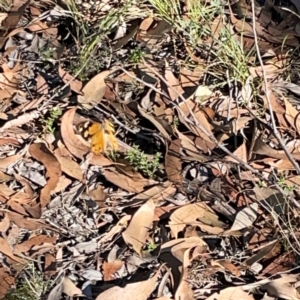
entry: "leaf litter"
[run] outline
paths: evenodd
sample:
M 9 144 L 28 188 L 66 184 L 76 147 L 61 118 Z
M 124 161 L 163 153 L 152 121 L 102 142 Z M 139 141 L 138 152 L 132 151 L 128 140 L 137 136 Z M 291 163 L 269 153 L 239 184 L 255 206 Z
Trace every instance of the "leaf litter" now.
M 66 299 L 70 297 L 87 297 L 91 299 L 300 299 L 298 261 L 299 249 L 299 121 L 298 4 L 293 1 L 228 1 L 152 1 L 137 3 L 130 1 L 98 1 L 94 3 L 74 1 L 35 2 L 15 0 L 5 0 L 0 6 L 0 214 L 1 268 L 0 299 L 6 299 L 21 290 L 18 300 L 34 290 L 29 299 Z M 94 153 L 95 146 L 108 151 Z M 32 284 L 23 292 L 27 282 Z

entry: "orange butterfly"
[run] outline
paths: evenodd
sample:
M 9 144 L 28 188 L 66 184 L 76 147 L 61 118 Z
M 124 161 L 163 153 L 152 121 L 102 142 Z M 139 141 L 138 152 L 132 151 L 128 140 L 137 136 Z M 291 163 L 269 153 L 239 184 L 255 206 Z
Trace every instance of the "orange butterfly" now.
M 115 135 L 115 130 L 113 124 L 108 120 L 104 118 L 103 122 L 99 123 L 88 120 L 77 125 L 77 130 L 85 140 L 89 142 L 91 146 L 91 151 L 96 154 L 104 153 L 108 150 L 118 151 L 118 144 Z

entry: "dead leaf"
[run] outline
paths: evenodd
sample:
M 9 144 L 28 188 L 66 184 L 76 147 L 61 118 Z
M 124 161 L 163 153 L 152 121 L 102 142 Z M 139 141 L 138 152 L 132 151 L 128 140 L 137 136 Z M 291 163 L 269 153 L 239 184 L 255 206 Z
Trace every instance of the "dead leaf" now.
M 82 181 L 83 179 L 83 172 L 79 165 L 79 164 L 72 160 L 62 156 L 59 149 L 56 149 L 54 152 L 56 158 L 60 164 L 61 166 L 62 171 L 71 177 L 77 179 L 78 181 Z
M 133 216 L 126 230 L 121 234 L 125 242 L 133 247 L 133 248 L 141 257 L 141 252 L 142 248 L 145 243 L 148 236 L 149 231 L 152 227 L 154 216 L 155 202 L 151 199 L 150 199 L 138 209 L 138 210 Z
M 120 219 L 116 225 L 101 238 L 100 239 L 98 243 L 99 243 L 99 245 L 103 244 L 106 242 L 110 241 L 116 234 L 120 233 L 123 229 L 124 228 L 128 227 L 127 226 L 128 221 L 132 218 L 131 217 L 130 215 L 125 215 Z
M 83 144 L 76 136 L 74 132 L 73 126 L 73 122 L 74 116 L 76 112 L 76 108 L 71 108 L 73 109 L 68 110 L 63 116 L 61 120 L 61 133 L 64 143 L 67 148 L 71 153 L 72 154 L 78 158 L 83 159 L 84 155 L 88 153 L 90 151 L 89 147 Z
M 69 82 L 71 90 L 78 94 L 82 95 L 82 82 L 76 79 L 66 71 L 60 66 L 59 65 L 58 73 L 59 71 L 59 75 L 62 79 L 65 84 L 68 84 Z
M 19 214 L 14 212 L 8 211 L 7 213 L 10 220 L 10 221 L 15 223 L 18 227 L 30 230 L 36 230 L 42 228 L 50 228 L 51 230 L 51 227 L 47 225 L 42 223 L 40 220 L 36 219 L 28 219 Z
M 183 188 L 182 175 L 181 177 L 182 168 L 181 159 L 180 157 L 181 141 L 182 140 L 178 139 L 177 140 L 171 141 L 166 155 L 165 158 L 165 169 L 169 180 L 174 183 L 180 188 Z
M 87 108 L 93 108 L 93 106 L 101 102 L 106 90 L 106 85 L 105 80 L 107 76 L 111 74 L 111 71 L 107 70 L 103 71 L 95 76 L 86 84 L 82 90 L 84 94 L 84 99 L 82 104 Z
M 104 262 L 102 266 L 103 271 L 104 281 L 116 280 L 115 279 L 114 274 L 120 270 L 123 266 L 124 265 L 124 261 L 118 260 L 116 260 L 112 262 Z
M 262 291 L 263 290 L 267 291 L 269 295 L 283 299 L 292 300 L 298 300 L 300 299 L 300 295 L 296 289 L 295 287 L 291 286 L 288 277 L 283 277 L 281 278 L 275 279 L 260 287 Z
M 244 261 L 244 265 L 245 264 L 249 266 L 250 266 L 259 261 L 271 252 L 274 248 L 278 242 L 278 240 L 274 240 L 266 245 L 255 254 L 253 255 L 249 258 Z
M 0 287 L 0 299 L 3 299 L 6 295 L 9 289 L 10 289 L 13 285 L 14 287 L 15 281 L 14 277 L 9 274 L 9 269 L 8 271 L 5 267 L 1 267 L 0 270 L 0 276 L 1 280 Z
M 62 284 L 62 292 L 66 294 L 66 295 L 70 297 L 79 296 L 83 296 L 82 291 L 78 288 L 76 286 L 69 278 L 70 277 L 64 277 Z
M 218 216 L 215 214 L 213 210 L 204 203 L 195 203 L 193 204 L 189 204 L 181 207 L 176 210 L 171 214 L 169 224 L 172 234 L 176 239 L 179 232 L 183 230 L 187 225 L 199 226 L 201 229 L 205 229 L 208 233 L 217 234 L 223 232 L 226 225 L 222 222 L 218 220 Z
M 54 245 L 55 242 L 57 238 L 57 236 L 51 236 L 51 237 L 44 235 L 40 235 L 32 237 L 30 239 L 21 243 L 16 245 L 13 250 L 14 254 L 19 254 L 26 253 L 34 247 L 37 246 L 45 244 L 50 244 Z
M 257 203 L 253 203 L 248 206 L 250 207 L 246 207 L 239 212 L 237 214 L 234 222 L 232 226 L 229 231 L 238 231 L 242 229 L 250 227 L 253 224 L 257 217 L 258 205 Z
M 218 266 L 230 272 L 234 275 L 238 277 L 242 276 L 241 275 L 241 273 L 239 269 L 228 260 L 224 259 L 221 259 L 217 260 L 211 260 L 211 265 L 214 266 Z
M 299 132 L 300 132 L 300 117 L 299 113 L 300 113 L 297 109 L 293 107 L 291 103 L 289 102 L 287 98 L 284 97 L 285 107 L 285 116 L 287 120 L 292 127 Z
M 6 240 L 4 240 L 1 236 L 0 238 L 0 252 L 11 259 L 19 263 L 23 264 L 25 263 L 24 260 L 14 255 L 11 249 Z
M 114 169 L 111 168 L 109 169 L 104 170 L 103 174 L 107 180 L 119 187 L 125 190 L 125 191 L 138 193 L 143 191 L 145 187 L 151 185 L 155 184 L 155 181 L 150 179 L 146 179 L 142 177 L 139 173 L 135 173 L 133 178 L 129 178 L 131 177 L 125 175 L 118 172 Z
M 114 300 L 118 299 L 127 300 L 147 300 L 153 291 L 155 289 L 157 280 L 160 272 L 158 270 L 157 273 L 151 278 L 147 280 L 133 283 L 128 283 L 124 288 L 117 286 L 110 288 L 99 294 L 96 300 Z
M 248 293 L 243 290 L 242 287 L 231 287 L 223 289 L 219 292 L 214 293 L 214 294 L 207 298 L 205 299 L 208 300 L 242 300 L 240 299 L 247 300 L 255 300 L 253 296 L 248 294 Z
M 9 229 L 10 225 L 10 220 L 8 214 L 4 214 L 4 218 L 0 221 L 0 232 L 4 232 L 4 233 Z
M 9 156 L 5 158 L 0 159 L 0 168 L 5 169 L 7 169 L 10 165 L 14 164 L 19 161 L 18 160 L 22 158 L 23 155 L 17 154 L 15 155 Z
M 171 71 L 169 66 L 167 65 L 165 67 L 165 79 L 167 80 L 168 84 L 168 86 L 167 87 L 170 98 L 172 101 L 176 100 L 176 99 L 184 94 L 184 91 L 181 86 L 178 79 L 174 76 L 173 72 Z M 167 64 L 167 61 L 166 63 Z
M 46 177 L 48 180 L 46 184 L 41 191 L 40 196 L 40 201 L 42 208 L 46 206 L 49 202 L 51 197 L 50 193 L 56 188 L 58 182 L 61 175 L 61 168 L 59 163 L 53 154 L 47 149 L 45 145 L 41 143 L 42 144 L 32 144 L 29 149 L 30 152 L 33 157 L 44 165 L 47 171 L 46 173 Z
M 195 300 L 194 294 L 188 282 L 188 267 L 191 261 L 189 258 L 189 256 L 191 249 L 187 249 L 184 253 L 183 260 L 182 273 L 180 283 L 177 290 L 176 291 L 175 296 L 175 300 Z

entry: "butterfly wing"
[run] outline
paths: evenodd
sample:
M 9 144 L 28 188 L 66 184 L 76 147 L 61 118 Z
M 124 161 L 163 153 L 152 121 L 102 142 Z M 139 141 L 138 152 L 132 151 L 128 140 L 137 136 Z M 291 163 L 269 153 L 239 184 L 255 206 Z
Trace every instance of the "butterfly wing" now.
M 105 136 L 105 129 L 103 125 L 98 123 L 92 123 L 90 127 L 89 128 L 89 134 L 91 137 L 91 149 L 93 153 L 98 154 L 99 154 L 106 151 L 106 147 L 107 143 Z

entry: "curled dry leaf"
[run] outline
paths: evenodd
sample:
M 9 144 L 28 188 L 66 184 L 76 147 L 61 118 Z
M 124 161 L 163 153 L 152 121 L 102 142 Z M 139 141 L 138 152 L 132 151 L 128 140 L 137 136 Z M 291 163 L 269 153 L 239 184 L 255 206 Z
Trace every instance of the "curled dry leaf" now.
M 189 204 L 179 208 L 171 214 L 169 225 L 172 233 L 175 238 L 177 238 L 179 232 L 181 231 L 188 225 L 198 226 L 205 231 L 212 234 L 218 234 L 224 231 L 223 229 L 227 225 L 218 220 L 218 216 L 214 212 L 213 210 L 204 203 L 195 203 L 193 204 Z
M 48 179 L 47 183 L 41 191 L 40 196 L 40 202 L 42 207 L 45 207 L 49 202 L 51 197 L 50 193 L 55 189 L 59 181 L 59 177 L 61 176 L 61 168 L 59 163 L 53 154 L 48 150 L 44 144 L 40 143 L 41 144 L 32 144 L 29 149 L 30 152 L 33 157 L 44 165 L 47 171 L 46 176 Z
M 128 284 L 123 288 L 118 286 L 115 286 L 99 294 L 96 300 L 114 300 L 118 299 L 127 300 L 147 300 L 155 288 L 160 271 L 156 271 L 158 272 L 151 278 L 147 280 Z
M 152 227 L 154 216 L 155 202 L 151 199 L 146 202 L 146 203 L 142 205 L 134 215 L 131 220 L 129 225 L 126 230 L 121 234 L 125 242 L 133 247 L 133 248 L 140 256 L 142 248 L 145 243 L 148 236 L 149 231 Z

